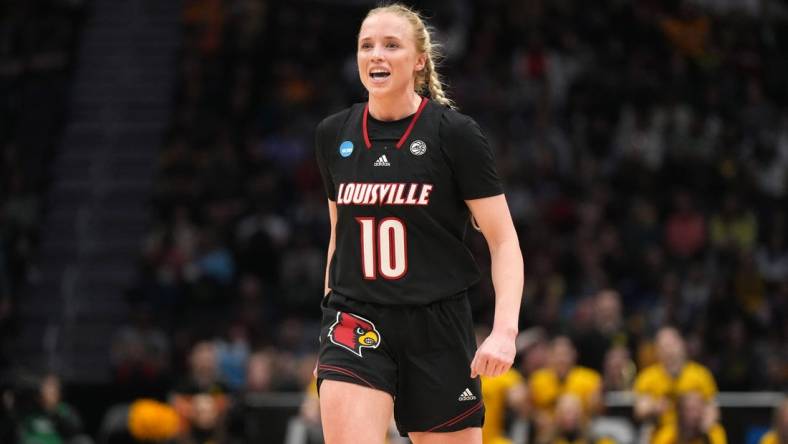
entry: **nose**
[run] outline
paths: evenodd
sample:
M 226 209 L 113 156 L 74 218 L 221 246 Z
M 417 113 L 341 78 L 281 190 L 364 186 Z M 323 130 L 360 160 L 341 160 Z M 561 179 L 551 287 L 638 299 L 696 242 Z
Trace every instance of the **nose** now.
M 375 45 L 372 50 L 371 54 L 371 58 L 374 60 L 381 60 L 382 58 L 382 49 L 379 45 Z

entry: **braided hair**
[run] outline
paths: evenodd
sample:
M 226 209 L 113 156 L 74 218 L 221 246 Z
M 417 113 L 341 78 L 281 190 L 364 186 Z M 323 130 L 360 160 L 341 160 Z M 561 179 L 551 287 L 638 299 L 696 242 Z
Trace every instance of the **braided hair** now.
M 414 30 L 414 39 L 417 51 L 426 55 L 426 62 L 424 68 L 416 74 L 414 90 L 421 95 L 429 95 L 432 100 L 451 108 L 455 108 L 454 102 L 449 98 L 444 90 L 444 85 L 437 70 L 436 62 L 440 57 L 440 45 L 432 41 L 432 29 L 426 25 L 422 16 L 416 11 L 402 4 L 396 3 L 371 9 L 366 17 L 381 13 L 392 13 L 405 18 L 412 26 Z

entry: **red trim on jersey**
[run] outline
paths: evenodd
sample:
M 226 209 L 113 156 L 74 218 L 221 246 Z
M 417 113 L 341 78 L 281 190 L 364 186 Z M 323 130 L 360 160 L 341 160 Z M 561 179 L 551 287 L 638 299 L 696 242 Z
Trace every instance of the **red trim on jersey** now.
M 363 136 L 365 143 L 367 149 L 370 149 L 372 145 L 369 139 L 368 134 L 367 127 L 368 111 L 369 103 L 365 104 L 365 105 L 362 122 L 362 128 Z
M 407 129 L 396 145 L 397 150 L 401 148 L 401 147 L 407 139 L 420 115 L 426 105 L 428 98 L 422 98 L 422 101 L 416 113 L 410 123 Z
M 354 372 L 350 370 L 345 368 L 332 365 L 320 364 L 318 367 L 319 369 L 337 373 L 354 378 L 359 380 L 371 388 L 378 389 L 365 379 Z
M 440 428 L 449 427 L 461 421 L 469 416 L 481 408 L 483 404 L 480 400 L 479 402 L 469 409 L 462 413 L 447 421 L 428 430 L 427 432 L 433 432 Z
M 408 127 L 396 145 L 397 150 L 401 148 L 401 147 L 407 139 L 420 115 L 427 103 L 429 99 L 423 96 L 421 102 Z M 367 125 L 369 110 L 369 105 L 367 101 L 364 109 L 362 121 L 362 131 L 365 144 L 367 149 L 371 149 L 372 145 L 368 135 L 368 125 Z

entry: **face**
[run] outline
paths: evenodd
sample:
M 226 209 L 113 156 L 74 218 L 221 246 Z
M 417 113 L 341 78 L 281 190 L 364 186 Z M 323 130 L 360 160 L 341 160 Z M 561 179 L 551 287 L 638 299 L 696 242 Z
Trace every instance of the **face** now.
M 617 328 L 621 317 L 621 309 L 618 295 L 616 292 L 608 290 L 609 291 L 604 291 L 597 296 L 595 307 L 595 314 L 597 327 L 605 331 Z
M 50 410 L 56 407 L 60 400 L 60 384 L 58 379 L 53 376 L 48 376 L 43 380 L 40 388 L 42 401 L 45 409 Z
M 551 355 L 554 369 L 562 376 L 565 376 L 575 364 L 576 355 L 575 350 L 571 342 L 566 337 L 559 337 L 554 340 Z
M 657 353 L 659 359 L 669 372 L 676 374 L 683 365 L 686 358 L 685 344 L 677 331 L 671 328 L 665 328 L 658 333 L 656 340 Z
M 251 390 L 260 391 L 265 391 L 270 389 L 273 375 L 273 361 L 270 355 L 263 353 L 256 353 L 249 358 L 247 366 L 247 388 Z
M 557 403 L 556 410 L 556 423 L 559 429 L 566 432 L 578 430 L 581 427 L 583 419 L 582 408 L 582 403 L 576 396 L 567 394 L 560 397 Z
M 192 368 L 195 374 L 207 377 L 212 377 L 216 370 L 216 358 L 215 349 L 212 343 L 208 342 L 197 343 L 192 352 L 191 359 Z
M 211 430 L 216 424 L 218 414 L 216 402 L 210 395 L 204 394 L 198 394 L 192 399 L 193 415 L 193 419 L 194 425 L 204 430 Z
M 418 53 L 415 44 L 413 27 L 407 19 L 393 13 L 381 12 L 368 17 L 362 24 L 359 34 L 357 53 L 357 60 L 360 79 L 371 96 L 380 97 L 402 94 L 413 91 L 416 73 L 424 68 L 427 55 Z

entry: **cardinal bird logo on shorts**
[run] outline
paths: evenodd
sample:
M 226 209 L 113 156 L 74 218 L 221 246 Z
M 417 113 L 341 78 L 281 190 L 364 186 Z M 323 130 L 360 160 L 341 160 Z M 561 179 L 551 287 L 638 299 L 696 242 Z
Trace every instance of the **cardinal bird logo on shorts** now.
M 373 323 L 359 316 L 353 314 L 342 312 L 338 312 L 336 321 L 331 327 L 329 331 L 328 336 L 333 343 L 342 347 L 352 352 L 362 358 L 361 348 L 376 348 L 380 345 L 381 337 Z

